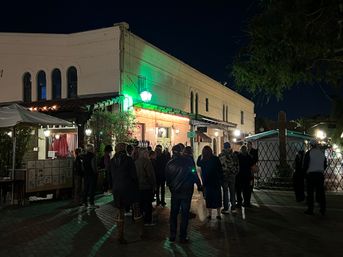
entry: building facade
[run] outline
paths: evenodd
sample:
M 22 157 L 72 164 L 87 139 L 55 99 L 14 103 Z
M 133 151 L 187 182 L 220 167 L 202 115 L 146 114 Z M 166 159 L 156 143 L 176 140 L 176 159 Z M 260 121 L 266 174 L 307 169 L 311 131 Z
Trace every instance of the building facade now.
M 135 134 L 138 141 L 144 142 L 148 141 L 152 146 L 159 144 L 169 147 L 177 143 L 192 145 L 198 154 L 203 145 L 208 144 L 214 148 L 214 152 L 218 153 L 224 140 L 230 140 L 233 130 L 239 129 L 243 136 L 254 132 L 254 103 L 147 42 L 129 31 L 128 23 L 121 23 L 108 28 L 64 35 L 40 34 L 0 33 L 0 88 L 4 93 L 0 95 L 0 103 L 4 105 L 14 102 L 67 119 L 72 120 L 79 126 L 79 144 L 82 143 L 84 127 L 93 110 L 100 107 L 123 111 L 130 109 L 134 111 L 138 125 Z M 142 92 L 149 93 L 150 100 L 142 99 Z

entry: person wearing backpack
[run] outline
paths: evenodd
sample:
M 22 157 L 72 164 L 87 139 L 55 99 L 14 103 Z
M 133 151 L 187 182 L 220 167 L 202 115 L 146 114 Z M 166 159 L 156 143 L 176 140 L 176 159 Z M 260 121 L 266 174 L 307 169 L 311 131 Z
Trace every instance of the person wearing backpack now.
M 222 166 L 223 172 L 223 181 L 222 186 L 223 192 L 223 204 L 224 208 L 222 209 L 221 213 L 225 214 L 229 214 L 229 199 L 231 204 L 231 212 L 236 212 L 235 207 L 236 203 L 235 194 L 235 185 L 236 175 L 239 170 L 239 161 L 237 156 L 232 150 L 231 146 L 229 142 L 224 142 L 224 148 L 220 154 L 219 153 L 219 158 Z M 228 197 L 230 192 L 230 198 Z
M 97 167 L 96 156 L 94 152 L 94 146 L 90 144 L 89 143 L 86 147 L 86 153 L 83 158 L 84 176 L 84 190 L 83 201 L 83 205 L 87 207 L 88 203 L 90 208 L 99 208 L 94 203 L 95 190 L 96 186 L 97 176 Z

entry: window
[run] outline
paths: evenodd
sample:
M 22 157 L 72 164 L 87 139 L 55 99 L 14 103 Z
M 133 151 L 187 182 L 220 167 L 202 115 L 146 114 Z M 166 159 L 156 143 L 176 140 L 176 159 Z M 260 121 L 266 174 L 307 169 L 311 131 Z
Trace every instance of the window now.
M 78 79 L 77 72 L 76 68 L 72 66 L 73 67 L 69 67 L 67 71 L 67 97 L 70 98 L 76 98 L 77 96 L 77 87 Z
M 61 99 L 61 71 L 58 69 L 54 69 L 52 73 L 52 99 Z
M 244 113 L 245 112 L 241 111 L 241 124 L 244 124 Z
M 209 101 L 207 97 L 206 99 L 206 112 L 210 111 L 209 110 Z
M 195 114 L 198 115 L 198 95 L 196 92 L 195 101 Z
M 226 122 L 228 122 L 228 106 L 226 106 L 225 119 Z
M 225 116 L 226 118 L 225 113 L 225 105 L 223 105 L 222 115 L 223 119 L 222 117 L 223 121 L 225 121 Z
M 26 72 L 23 77 L 23 101 L 26 102 L 31 102 L 32 100 L 32 87 L 31 74 L 28 72 Z
M 42 100 L 46 100 L 46 76 L 45 72 L 41 70 L 41 71 L 38 72 L 37 77 L 37 93 L 38 101 Z
M 194 111 L 194 96 L 193 92 L 191 92 L 190 101 L 190 112 L 193 113 Z

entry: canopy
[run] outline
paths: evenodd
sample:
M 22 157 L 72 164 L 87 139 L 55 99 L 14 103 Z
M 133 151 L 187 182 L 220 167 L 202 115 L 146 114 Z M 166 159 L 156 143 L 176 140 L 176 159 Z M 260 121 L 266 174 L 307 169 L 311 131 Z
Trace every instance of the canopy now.
M 14 127 L 19 124 L 27 125 L 31 126 L 35 126 L 58 125 L 70 126 L 73 124 L 69 122 L 49 115 L 38 112 L 33 112 L 17 104 L 11 104 L 13 105 L 2 107 L 0 109 L 0 128 Z

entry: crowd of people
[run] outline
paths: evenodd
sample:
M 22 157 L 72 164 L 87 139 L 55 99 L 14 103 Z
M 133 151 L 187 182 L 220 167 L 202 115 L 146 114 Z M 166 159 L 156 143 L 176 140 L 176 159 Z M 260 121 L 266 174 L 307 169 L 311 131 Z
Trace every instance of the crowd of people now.
M 115 147 L 115 153 L 111 159 L 113 148 L 109 145 L 105 147 L 104 155 L 97 164 L 93 145 L 87 145 L 85 153 L 81 153 L 81 149 L 76 149 L 75 153 L 74 178 L 74 201 L 90 208 L 99 208 L 94 203 L 94 198 L 98 168 L 105 169 L 104 184 L 104 194 L 113 194 L 113 202 L 115 209 L 115 219 L 117 226 L 117 238 L 120 243 L 125 243 L 124 232 L 125 213 L 130 213 L 134 221 L 143 226 L 154 226 L 153 210 L 157 207 L 163 207 L 167 205 L 165 197 L 165 187 L 167 185 L 171 194 L 170 209 L 170 230 L 169 241 L 175 242 L 177 234 L 178 215 L 181 214 L 179 233 L 180 242 L 184 243 L 188 242 L 187 230 L 189 219 L 194 217 L 194 213 L 190 212 L 191 203 L 195 184 L 198 191 L 203 193 L 208 213 L 207 219 L 212 220 L 212 210 L 216 209 L 216 219 L 221 221 L 221 214 L 235 213 L 237 208 L 242 206 L 247 207 L 251 206 L 250 200 L 251 196 L 253 179 L 253 168 L 257 161 L 257 151 L 250 146 L 243 145 L 239 152 L 234 152 L 229 142 L 225 142 L 223 151 L 216 157 L 210 146 L 206 146 L 202 149 L 202 153 L 195 162 L 192 147 L 181 144 L 174 145 L 171 154 L 166 147 L 163 151 L 162 145 L 157 145 L 154 150 L 150 147 L 146 148 L 119 143 Z M 156 206 L 151 205 L 156 200 Z

